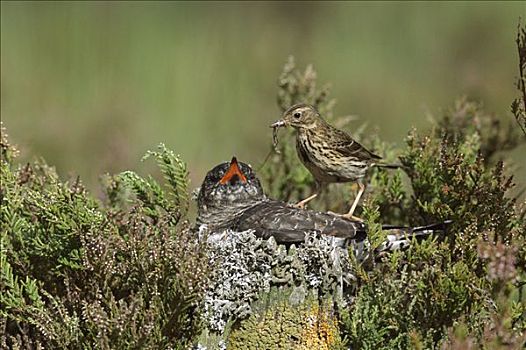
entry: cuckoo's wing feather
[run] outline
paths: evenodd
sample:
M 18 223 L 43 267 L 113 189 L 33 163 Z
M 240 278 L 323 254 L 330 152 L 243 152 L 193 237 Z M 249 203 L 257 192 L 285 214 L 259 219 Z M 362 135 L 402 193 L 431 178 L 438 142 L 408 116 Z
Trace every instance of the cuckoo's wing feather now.
M 239 230 L 253 229 L 259 237 L 265 238 L 274 237 L 278 243 L 288 243 L 303 242 L 306 232 L 320 234 L 342 238 L 354 238 L 360 232 L 365 231 L 365 224 L 358 222 L 353 222 L 330 214 L 296 208 L 290 206 L 283 202 L 270 200 L 261 203 L 247 210 L 240 216 L 236 220 L 235 228 Z

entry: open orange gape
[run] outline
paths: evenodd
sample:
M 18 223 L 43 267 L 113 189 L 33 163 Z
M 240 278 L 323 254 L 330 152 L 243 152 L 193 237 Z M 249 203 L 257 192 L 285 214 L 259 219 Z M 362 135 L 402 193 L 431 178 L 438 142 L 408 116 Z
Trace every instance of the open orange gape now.
M 235 182 L 236 178 L 242 182 L 246 184 L 247 180 L 245 176 L 239 167 L 238 164 L 236 157 L 233 157 L 230 163 L 230 167 L 229 168 L 225 174 L 220 180 L 219 182 L 222 186 L 223 185 L 229 182 Z

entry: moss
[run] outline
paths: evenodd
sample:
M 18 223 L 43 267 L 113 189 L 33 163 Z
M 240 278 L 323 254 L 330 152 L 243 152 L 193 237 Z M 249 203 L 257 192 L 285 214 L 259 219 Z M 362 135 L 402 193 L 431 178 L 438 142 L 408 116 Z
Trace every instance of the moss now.
M 290 302 L 287 297 L 290 294 L 283 290 L 276 290 L 268 294 L 262 295 L 261 299 L 270 302 L 261 310 L 253 314 L 246 320 L 241 321 L 237 328 L 231 332 L 228 341 L 227 349 L 231 350 L 240 349 L 306 349 L 339 349 L 343 344 L 339 333 L 338 320 L 330 302 L 326 301 L 321 302 L 311 294 L 306 300 L 298 305 Z

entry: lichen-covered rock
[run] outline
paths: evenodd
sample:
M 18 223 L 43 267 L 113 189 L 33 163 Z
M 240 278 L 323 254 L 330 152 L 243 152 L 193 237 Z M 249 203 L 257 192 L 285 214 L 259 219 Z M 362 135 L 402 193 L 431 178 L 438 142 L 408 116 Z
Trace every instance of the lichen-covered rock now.
M 355 278 L 353 266 L 350 260 L 348 250 L 335 245 L 331 237 L 308 235 L 302 245 L 288 247 L 276 244 L 273 238 L 266 240 L 258 238 L 250 231 L 240 232 L 226 231 L 219 234 L 213 234 L 209 236 L 211 262 L 215 267 L 205 298 L 205 322 L 209 331 L 219 333 L 228 332 L 228 325 L 243 320 L 248 323 L 244 327 L 249 334 L 254 326 L 259 329 L 260 318 L 255 318 L 254 304 L 263 297 L 272 300 L 271 288 L 281 290 L 283 294 L 288 290 L 286 303 L 291 315 L 284 311 L 282 316 L 274 312 L 273 326 L 267 326 L 268 331 L 281 333 L 285 337 L 299 337 L 295 344 L 299 344 L 305 340 L 300 331 L 313 332 L 305 323 L 315 315 L 321 316 L 326 311 L 312 311 L 320 305 L 314 302 L 304 304 L 309 294 L 329 295 L 333 301 L 341 304 L 345 303 L 343 291 L 351 286 Z M 286 324 L 290 324 L 292 334 L 280 330 Z M 237 343 L 245 336 L 239 330 L 236 334 Z M 269 310 L 263 310 L 256 314 L 269 316 Z M 319 338 L 321 333 L 310 337 Z

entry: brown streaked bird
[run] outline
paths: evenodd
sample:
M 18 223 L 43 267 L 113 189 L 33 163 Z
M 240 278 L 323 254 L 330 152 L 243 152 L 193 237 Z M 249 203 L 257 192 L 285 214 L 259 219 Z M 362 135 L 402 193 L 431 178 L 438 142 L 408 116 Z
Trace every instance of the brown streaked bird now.
M 343 217 L 361 220 L 353 215 L 366 186 L 361 182 L 368 169 L 373 166 L 396 168 L 400 166 L 380 163 L 381 157 L 370 151 L 356 141 L 347 133 L 332 126 L 322 118 L 316 108 L 308 104 L 301 103 L 292 106 L 284 112 L 282 119 L 272 124 L 271 127 L 276 128 L 290 126 L 296 129 L 296 147 L 298 155 L 301 161 L 314 177 L 317 185 L 316 193 L 298 203 L 298 207 L 303 207 L 306 203 L 315 198 L 326 184 L 331 183 L 357 182 L 359 189 L 358 193 L 348 213 L 342 215 Z

